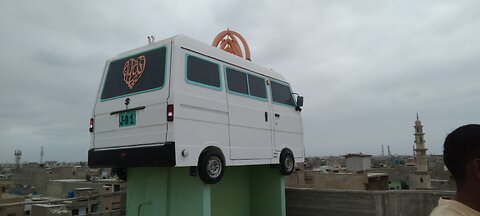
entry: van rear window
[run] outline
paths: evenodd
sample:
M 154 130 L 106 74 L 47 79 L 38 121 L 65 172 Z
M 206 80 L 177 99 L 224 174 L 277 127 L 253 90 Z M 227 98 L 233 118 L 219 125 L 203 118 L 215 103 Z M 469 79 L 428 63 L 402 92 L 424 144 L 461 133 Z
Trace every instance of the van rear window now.
M 289 86 L 285 85 L 275 82 L 272 81 L 271 84 L 272 97 L 273 101 L 274 102 L 287 105 L 294 106 L 296 106 L 295 105 L 292 94 L 290 90 Z
M 166 47 L 151 50 L 143 53 L 113 61 L 109 65 L 103 88 L 101 95 L 102 100 L 112 99 L 132 94 L 136 94 L 148 91 L 150 91 L 162 88 L 165 82 L 166 58 Z
M 200 85 L 208 87 L 221 88 L 220 79 L 220 74 L 219 65 L 214 63 L 194 56 L 188 55 L 187 60 L 187 80 L 200 84 Z

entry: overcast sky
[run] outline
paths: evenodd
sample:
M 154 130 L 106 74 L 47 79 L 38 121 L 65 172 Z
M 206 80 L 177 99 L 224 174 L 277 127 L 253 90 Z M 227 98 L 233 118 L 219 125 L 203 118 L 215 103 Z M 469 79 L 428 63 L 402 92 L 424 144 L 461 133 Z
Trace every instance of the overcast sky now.
M 416 1 L 344 1 L 340 0 L 322 1 L 259 1 L 190 1 L 173 1 L 169 2 L 153 1 L 23 1 L 2 1 L 0 12 L 0 162 L 13 161 L 15 149 L 23 150 L 23 160 L 40 161 L 40 146 L 45 147 L 45 160 L 73 161 L 86 160 L 89 141 L 88 123 L 105 62 L 112 55 L 147 44 L 147 35 L 154 35 L 158 40 L 178 34 L 183 34 L 208 44 L 219 31 L 230 28 L 242 34 L 250 45 L 253 62 L 280 72 L 290 81 L 293 89 L 306 98 L 303 112 L 306 155 L 335 155 L 358 152 L 377 155 L 381 153 L 381 145 L 389 145 L 393 154 L 412 154 L 414 126 L 417 111 L 424 125 L 427 153 L 441 154 L 444 137 L 460 125 L 480 122 L 480 1 Z

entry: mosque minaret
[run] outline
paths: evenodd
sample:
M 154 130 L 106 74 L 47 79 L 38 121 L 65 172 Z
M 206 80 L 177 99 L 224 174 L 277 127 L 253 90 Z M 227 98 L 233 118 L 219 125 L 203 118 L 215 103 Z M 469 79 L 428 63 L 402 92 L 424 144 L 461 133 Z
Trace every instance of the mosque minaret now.
M 427 148 L 425 148 L 425 142 L 424 137 L 425 133 L 423 131 L 423 126 L 417 114 L 417 119 L 414 126 L 415 130 L 414 137 L 415 135 L 415 147 L 416 169 L 415 176 L 414 174 L 415 189 L 431 189 L 431 185 L 430 176 L 428 170 L 427 160 L 426 155 Z

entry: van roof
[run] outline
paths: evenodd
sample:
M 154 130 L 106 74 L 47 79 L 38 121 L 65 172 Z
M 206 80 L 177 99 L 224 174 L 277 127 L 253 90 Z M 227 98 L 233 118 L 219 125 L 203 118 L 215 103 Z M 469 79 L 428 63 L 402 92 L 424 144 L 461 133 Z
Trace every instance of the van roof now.
M 279 73 L 270 69 L 257 65 L 250 61 L 214 47 L 183 35 L 177 35 L 156 42 L 151 44 L 146 45 L 117 55 L 113 58 L 111 60 L 120 58 L 138 53 L 144 50 L 170 42 L 172 42 L 176 45 L 188 50 L 216 59 L 229 64 L 234 65 L 252 72 L 264 75 L 281 81 L 285 81 L 284 77 Z

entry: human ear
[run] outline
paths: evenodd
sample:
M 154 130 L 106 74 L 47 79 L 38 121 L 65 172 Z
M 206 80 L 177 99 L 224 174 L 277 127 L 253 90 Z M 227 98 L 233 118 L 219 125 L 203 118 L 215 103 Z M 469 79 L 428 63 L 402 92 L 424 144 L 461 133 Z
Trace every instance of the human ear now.
M 472 168 L 472 172 L 475 178 L 479 181 L 480 181 L 480 159 L 474 159 L 471 163 Z

